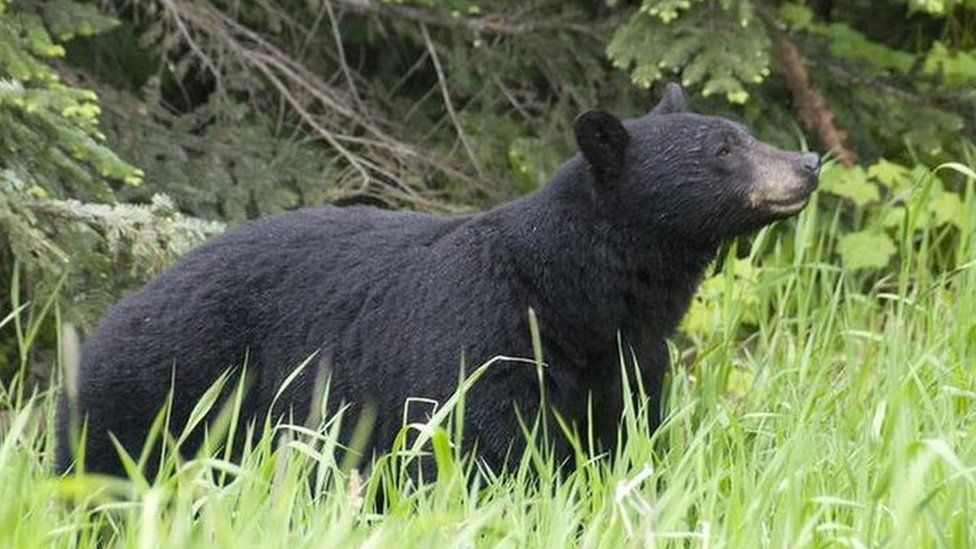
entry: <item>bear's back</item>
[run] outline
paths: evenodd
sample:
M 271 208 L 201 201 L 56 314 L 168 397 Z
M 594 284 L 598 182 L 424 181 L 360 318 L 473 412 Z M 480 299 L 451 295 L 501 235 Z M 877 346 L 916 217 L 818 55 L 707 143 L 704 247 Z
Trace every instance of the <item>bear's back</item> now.
M 82 358 L 89 366 L 85 372 L 96 378 L 135 375 L 149 363 L 168 368 L 175 364 L 213 362 L 227 366 L 243 360 L 243 353 L 260 347 L 270 339 L 289 356 L 295 346 L 304 352 L 314 335 L 309 332 L 323 316 L 323 308 L 350 292 L 352 287 L 399 263 L 409 263 L 424 253 L 422 249 L 449 233 L 466 219 L 357 206 L 342 208 L 331 207 L 303 209 L 249 222 L 194 249 L 149 283 L 127 295 L 108 311 L 85 346 Z M 174 347 L 170 342 L 184 342 Z

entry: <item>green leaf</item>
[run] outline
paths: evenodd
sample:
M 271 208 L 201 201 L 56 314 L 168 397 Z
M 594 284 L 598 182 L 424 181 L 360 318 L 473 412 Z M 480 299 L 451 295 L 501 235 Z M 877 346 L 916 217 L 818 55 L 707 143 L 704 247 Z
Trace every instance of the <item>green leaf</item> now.
M 616 67 L 629 70 L 634 84 L 646 88 L 658 81 L 679 73 L 683 86 L 700 88 L 703 96 L 720 95 L 732 104 L 743 104 L 750 96 L 747 88 L 763 81 L 770 72 L 770 41 L 750 2 L 726 2 L 710 3 L 699 0 L 644 0 L 639 10 L 625 23 L 617 28 L 607 47 L 607 55 Z
M 935 171 L 929 169 L 925 166 L 921 165 L 916 165 L 911 172 L 911 181 L 913 185 L 921 185 L 928 182 L 937 192 L 941 192 L 944 186 L 940 178 L 937 176 Z
M 894 72 L 908 74 L 915 63 L 915 56 L 909 53 L 891 48 L 868 38 L 863 34 L 844 23 L 833 23 L 827 27 L 826 34 L 829 40 L 830 53 L 836 57 L 861 61 L 865 64 L 864 69 L 879 74 Z
M 796 30 L 804 30 L 810 27 L 814 20 L 814 15 L 812 11 L 809 7 L 791 2 L 787 2 L 780 7 L 779 14 L 779 19 L 786 23 Z
M 946 162 L 936 167 L 934 171 L 937 172 L 945 170 L 952 170 L 970 179 L 976 179 L 976 170 L 957 162 Z
M 50 30 L 61 42 L 66 41 L 76 36 L 89 36 L 110 30 L 117 25 L 118 21 L 99 12 L 95 6 L 67 0 L 52 0 L 44 4 L 43 19 Z
M 870 230 L 866 230 L 847 234 L 841 237 L 838 246 L 838 252 L 841 257 L 843 265 L 846 269 L 853 270 L 868 268 L 882 268 L 886 266 L 891 258 L 896 252 L 896 248 L 890 237 L 883 233 Z
M 732 311 L 742 322 L 753 323 L 758 322 L 760 308 L 757 288 L 762 270 L 749 259 L 730 259 L 726 261 L 723 271 L 712 276 L 703 281 L 681 325 L 681 330 L 686 334 L 703 336 L 709 334 L 722 327 L 724 321 L 723 314 Z
M 917 12 L 922 12 L 927 14 L 940 16 L 945 14 L 946 10 L 946 0 L 908 0 L 909 14 L 913 14 Z
M 727 390 L 732 396 L 740 398 L 745 395 L 749 394 L 755 382 L 756 375 L 754 370 L 746 367 L 733 367 L 729 369 L 727 381 Z
M 959 228 L 963 227 L 965 222 L 963 218 L 963 207 L 959 196 L 955 193 L 946 191 L 941 193 L 930 202 L 929 211 L 933 214 L 936 225 L 952 224 Z
M 970 52 L 950 50 L 943 43 L 936 41 L 926 55 L 923 66 L 923 73 L 928 75 L 937 76 L 949 87 L 959 87 L 971 84 L 976 78 L 976 51 Z
M 890 229 L 900 227 L 904 221 L 906 213 L 905 208 L 900 205 L 889 210 L 885 215 L 882 221 L 883 226 Z
M 681 324 L 681 331 L 686 334 L 703 336 L 713 332 L 713 327 L 720 323 L 714 318 L 718 313 L 717 308 L 715 304 L 704 300 L 696 298 L 692 302 Z
M 912 171 L 908 168 L 881 158 L 878 162 L 872 165 L 868 168 L 867 175 L 884 186 L 890 189 L 895 189 L 911 183 L 913 179 Z
M 823 191 L 849 199 L 860 207 L 880 199 L 878 186 L 868 181 L 867 175 L 862 167 L 858 166 L 851 168 L 846 168 L 838 164 L 833 164 L 822 171 L 820 187 Z

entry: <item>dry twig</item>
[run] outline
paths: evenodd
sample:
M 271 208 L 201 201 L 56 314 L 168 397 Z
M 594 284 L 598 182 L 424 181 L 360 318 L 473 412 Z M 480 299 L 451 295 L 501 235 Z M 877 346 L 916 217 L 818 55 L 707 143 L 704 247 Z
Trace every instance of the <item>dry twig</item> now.
M 477 159 L 471 146 L 467 139 L 453 106 L 447 86 L 445 77 L 437 54 L 425 24 L 420 26 L 424 40 L 437 76 L 445 107 L 460 140 L 475 169 L 479 176 L 484 176 Z
M 424 168 L 442 172 L 475 188 L 484 189 L 480 180 L 454 167 L 450 161 L 428 151 L 422 151 L 393 137 L 386 128 L 393 126 L 384 117 L 370 108 L 362 89 L 357 84 L 357 75 L 346 61 L 338 30 L 337 14 L 327 5 L 338 52 L 334 57 L 346 82 L 346 91 L 331 85 L 263 37 L 219 10 L 196 3 L 160 0 L 170 20 L 186 31 L 179 34 L 187 40 L 195 32 L 207 32 L 225 56 L 233 58 L 263 77 L 304 124 L 325 141 L 343 158 L 358 176 L 360 183 L 353 192 L 369 194 L 377 186 L 387 189 L 391 198 L 434 209 L 453 209 L 422 196 L 430 189 L 410 187 L 400 175 L 406 170 L 416 173 Z M 194 54 L 203 58 L 208 54 L 199 45 L 190 48 Z M 456 113 L 445 95 L 452 117 L 456 122 Z M 443 87 L 444 79 L 438 63 L 436 67 Z M 473 152 L 461 137 L 469 156 Z
M 327 0 L 347 10 L 360 14 L 376 16 L 385 15 L 430 26 L 454 28 L 462 28 L 478 34 L 519 35 L 542 31 L 558 31 L 571 32 L 601 41 L 606 38 L 590 25 L 557 19 L 549 20 L 535 20 L 518 17 L 507 18 L 496 16 L 452 17 L 431 10 L 408 6 L 377 2 L 373 0 Z

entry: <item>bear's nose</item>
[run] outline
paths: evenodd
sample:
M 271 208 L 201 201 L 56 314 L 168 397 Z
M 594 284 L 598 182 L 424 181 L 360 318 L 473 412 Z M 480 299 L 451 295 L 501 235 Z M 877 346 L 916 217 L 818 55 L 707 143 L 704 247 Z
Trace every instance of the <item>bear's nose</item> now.
M 820 167 L 820 158 L 818 154 L 814 153 L 804 153 L 801 158 L 801 164 L 806 171 L 813 174 L 818 174 Z

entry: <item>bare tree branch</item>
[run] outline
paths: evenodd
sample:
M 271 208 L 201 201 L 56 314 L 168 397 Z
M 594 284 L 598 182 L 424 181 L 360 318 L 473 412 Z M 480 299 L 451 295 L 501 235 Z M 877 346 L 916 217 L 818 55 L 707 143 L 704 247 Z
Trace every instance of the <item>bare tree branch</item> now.
M 453 106 L 447 86 L 445 77 L 437 54 L 425 24 L 421 24 L 420 26 L 424 40 L 437 76 L 445 107 L 460 140 L 475 169 L 479 176 L 484 176 L 476 156 L 470 144 L 467 139 Z
M 333 56 L 339 66 L 338 77 L 346 83 L 345 90 L 323 80 L 302 63 L 283 52 L 268 40 L 219 10 L 198 3 L 161 0 L 164 12 L 173 23 L 184 29 L 179 34 L 185 39 L 206 31 L 210 38 L 208 46 L 252 69 L 269 83 L 300 121 L 331 146 L 359 176 L 360 182 L 355 192 L 362 193 L 369 188 L 387 188 L 393 197 L 427 208 L 453 209 L 423 198 L 423 194 L 432 192 L 422 184 L 423 178 L 399 176 L 407 171 L 413 174 L 431 169 L 444 173 L 472 187 L 487 191 L 480 177 L 475 178 L 455 167 L 450 160 L 426 150 L 420 150 L 393 137 L 387 129 L 395 126 L 370 107 L 382 102 L 383 97 L 368 103 L 362 89 L 357 84 L 357 75 L 346 61 L 338 30 L 338 16 L 330 6 L 326 6 L 337 50 Z M 467 152 L 474 162 L 473 152 L 457 124 L 457 115 L 445 92 L 445 102 Z M 446 82 L 438 60 L 435 64 L 442 90 L 446 92 Z M 208 54 L 202 44 L 191 48 L 194 55 L 205 58 Z M 414 187 L 408 186 L 407 181 L 414 182 Z
M 371 0 L 329 0 L 327 1 L 349 11 L 364 15 L 379 16 L 384 15 L 437 27 L 461 28 L 479 34 L 518 35 L 542 31 L 558 31 L 571 32 L 601 41 L 606 39 L 592 25 L 567 21 L 561 19 L 545 20 L 534 20 L 521 17 L 506 17 L 494 15 L 467 17 L 453 17 L 428 9 L 378 2 Z

